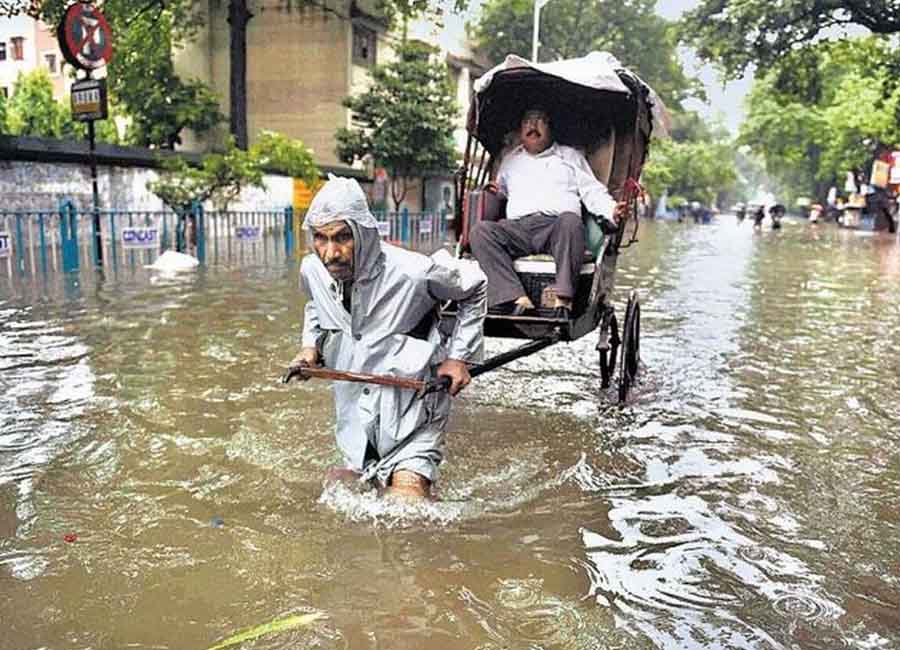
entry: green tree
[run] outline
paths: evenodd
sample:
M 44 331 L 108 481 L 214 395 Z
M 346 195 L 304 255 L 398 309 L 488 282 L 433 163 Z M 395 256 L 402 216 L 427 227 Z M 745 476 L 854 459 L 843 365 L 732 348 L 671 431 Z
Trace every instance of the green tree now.
M 0 93 L 0 135 L 7 133 L 8 130 L 7 123 L 6 96 Z
M 187 212 L 194 201 L 201 203 L 210 200 L 224 209 L 237 197 L 245 186 L 263 187 L 263 170 L 252 161 L 249 154 L 235 146 L 232 138 L 225 153 L 205 155 L 199 168 L 192 166 L 183 158 L 177 155 L 163 161 L 163 173 L 158 180 L 148 182 L 146 187 L 177 213 L 182 214 Z
M 71 112 L 71 102 L 68 96 L 61 102 L 56 101 L 52 96 L 53 89 L 51 80 L 44 69 L 36 69 L 31 72 L 19 75 L 6 111 L 6 101 L 0 95 L 0 133 L 8 132 L 13 135 L 19 135 L 81 140 L 87 138 L 87 125 L 74 121 Z M 112 118 L 115 114 L 115 106 L 110 103 L 110 119 L 95 121 L 96 137 L 97 142 L 118 143 L 119 139 L 117 130 Z
M 687 202 L 696 201 L 709 205 L 722 205 L 727 201 L 731 201 L 740 189 L 738 154 L 730 133 L 722 124 L 706 121 L 695 111 L 673 111 L 669 139 L 655 138 L 651 144 L 648 161 L 643 170 L 641 181 L 654 199 L 659 199 L 666 192 L 669 197 L 669 205 L 674 207 Z
M 301 141 L 289 138 L 280 133 L 264 130 L 259 134 L 255 143 L 250 148 L 250 152 L 257 160 L 260 167 L 266 170 L 276 171 L 289 176 L 302 179 L 309 187 L 313 186 L 320 174 L 312 153 Z
M 703 92 L 699 82 L 688 80 L 680 64 L 676 49 L 675 26 L 655 12 L 656 0 L 608 0 L 604 2 L 590 2 L 583 0 L 554 0 L 541 10 L 539 61 L 550 61 L 583 56 L 593 50 L 608 50 L 624 65 L 634 71 L 656 90 L 667 104 L 676 108 L 687 96 L 702 96 Z M 489 60 L 499 64 L 510 52 L 530 59 L 532 46 L 533 0 L 488 0 L 484 7 L 481 20 L 473 31 L 476 41 Z
M 688 201 L 697 201 L 707 205 L 713 205 L 722 201 L 735 187 L 737 179 L 734 163 L 734 147 L 730 142 L 696 141 L 680 141 L 668 140 L 654 140 L 648 162 L 642 174 L 642 182 L 653 197 L 658 198 L 666 191 L 674 205 Z
M 217 97 L 205 83 L 195 79 L 184 80 L 174 72 L 173 49 L 194 35 L 195 29 L 187 3 L 173 2 L 154 15 L 139 12 L 136 0 L 114 0 L 122 6 L 111 6 L 112 0 L 103 7 L 110 17 L 112 27 L 129 25 L 117 31 L 117 53 L 109 65 L 110 93 L 123 112 L 132 119 L 124 137 L 131 144 L 172 149 L 181 142 L 181 135 L 186 128 L 202 135 L 223 120 Z
M 762 158 L 769 176 L 775 183 L 778 194 L 804 194 L 810 191 L 819 194 L 814 188 L 821 155 L 821 134 L 826 128 L 821 112 L 818 107 L 778 94 L 774 87 L 774 78 L 765 76 L 757 80 L 747 100 L 748 111 L 740 133 L 740 141 Z
M 436 49 L 418 42 L 409 42 L 398 47 L 396 60 L 387 64 L 376 66 L 372 73 L 372 86 L 366 93 L 345 99 L 344 103 L 354 114 L 354 120 L 359 126 L 351 129 L 341 128 L 336 133 L 338 157 L 348 164 L 366 158 L 387 169 L 391 178 L 391 194 L 396 209 L 406 196 L 408 179 L 417 176 L 445 173 L 455 166 L 456 156 L 452 138 L 454 120 L 458 111 L 449 82 L 446 65 L 433 60 Z
M 246 151 L 237 147 L 233 138 L 229 138 L 225 152 L 206 155 L 199 166 L 192 166 L 181 155 L 163 159 L 163 172 L 158 180 L 148 182 L 147 187 L 172 209 L 181 214 L 187 213 L 194 201 L 202 203 L 208 200 L 225 210 L 239 195 L 242 189 L 249 186 L 262 188 L 264 172 L 270 170 L 301 178 L 311 186 L 319 174 L 310 151 L 300 142 L 272 132 L 263 132 L 256 143 Z
M 64 106 L 54 99 L 52 83 L 46 70 L 41 67 L 27 73 L 19 73 L 10 98 L 7 111 L 7 123 L 9 132 L 13 135 L 48 137 L 62 137 L 71 131 L 71 121 L 68 117 Z
M 681 37 L 687 43 L 694 46 L 702 58 L 719 66 L 731 77 L 739 77 L 749 65 L 755 64 L 762 70 L 779 63 L 784 56 L 804 45 L 813 43 L 839 28 L 854 26 L 864 27 L 874 34 L 888 35 L 900 32 L 900 8 L 895 0 L 782 0 L 776 3 L 769 0 L 745 0 L 738 2 L 727 0 L 702 0 L 699 6 L 685 14 L 682 21 Z
M 788 196 L 812 194 L 821 198 L 830 185 L 847 170 L 861 168 L 868 163 L 879 144 L 900 144 L 900 87 L 893 69 L 897 54 L 885 38 L 867 37 L 833 42 L 825 42 L 789 56 L 786 62 L 758 78 L 748 99 L 748 116 L 741 129 L 740 139 L 764 159 L 767 172 Z
M 197 80 L 183 79 L 174 72 L 173 50 L 195 36 L 204 16 L 197 12 L 191 0 L 152 1 L 136 0 L 107 0 L 102 7 L 115 38 L 115 54 L 106 68 L 110 97 L 124 116 L 131 119 L 124 139 L 127 144 L 171 149 L 181 142 L 181 134 L 186 127 L 200 134 L 207 132 L 223 119 L 216 96 L 206 84 Z M 65 0 L 45 0 L 41 5 L 41 16 L 48 24 L 57 25 L 69 3 Z

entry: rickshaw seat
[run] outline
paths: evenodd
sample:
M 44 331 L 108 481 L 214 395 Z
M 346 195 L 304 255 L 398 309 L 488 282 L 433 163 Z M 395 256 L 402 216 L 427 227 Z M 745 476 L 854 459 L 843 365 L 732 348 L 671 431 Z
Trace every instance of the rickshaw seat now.
M 537 262 L 555 264 L 552 256 L 548 254 L 537 254 L 533 255 L 528 255 L 514 259 L 514 264 L 520 261 L 527 262 Z M 585 250 L 583 260 L 583 264 L 592 264 L 597 260 L 590 250 Z

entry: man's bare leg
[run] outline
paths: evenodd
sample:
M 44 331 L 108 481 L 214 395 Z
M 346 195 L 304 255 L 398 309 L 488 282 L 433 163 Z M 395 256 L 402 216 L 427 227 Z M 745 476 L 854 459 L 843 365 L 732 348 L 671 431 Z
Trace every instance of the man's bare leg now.
M 392 496 L 417 499 L 420 498 L 429 498 L 431 495 L 431 482 L 423 476 L 415 472 L 407 470 L 396 470 L 391 476 L 390 483 L 385 492 L 386 496 Z

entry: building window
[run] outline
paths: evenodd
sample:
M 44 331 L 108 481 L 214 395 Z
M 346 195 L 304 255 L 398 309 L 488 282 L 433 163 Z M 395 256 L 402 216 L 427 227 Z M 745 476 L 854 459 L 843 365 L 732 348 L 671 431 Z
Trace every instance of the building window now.
M 12 52 L 12 56 L 13 60 L 24 60 L 24 37 L 11 37 Z
M 6 43 L 4 42 L 0 42 L 0 61 L 2 61 L 6 60 L 7 56 L 6 51 Z
M 374 66 L 376 62 L 376 34 L 373 30 L 357 25 L 353 25 L 353 62 L 360 65 L 370 66 Z
M 50 74 L 57 74 L 57 68 L 56 55 L 52 53 L 48 53 L 44 55 L 44 56 L 47 67 Z

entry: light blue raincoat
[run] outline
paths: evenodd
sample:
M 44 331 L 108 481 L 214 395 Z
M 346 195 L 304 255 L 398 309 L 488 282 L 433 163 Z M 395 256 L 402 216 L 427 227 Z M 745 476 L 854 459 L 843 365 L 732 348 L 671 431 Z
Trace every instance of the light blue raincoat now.
M 359 185 L 349 179 L 333 178 L 314 199 L 304 224 L 309 230 L 339 219 L 347 222 L 354 234 L 354 275 L 350 313 L 343 306 L 344 285 L 333 279 L 315 252 L 305 257 L 301 266 L 301 284 L 307 296 L 301 345 L 318 348 L 326 367 L 344 371 L 382 374 L 427 380 L 434 377 L 436 368 L 447 357 L 473 363 L 481 360 L 486 299 L 486 278 L 476 263 L 455 259 L 443 250 L 430 257 L 382 243 Z M 414 390 L 334 381 L 337 444 L 348 466 L 386 485 L 393 470 L 411 470 L 433 481 L 444 452 L 444 438 L 451 398 L 445 390 L 419 398 Z M 437 320 L 418 337 L 409 334 L 444 301 L 458 302 L 458 316 L 453 332 L 448 337 L 440 332 Z

